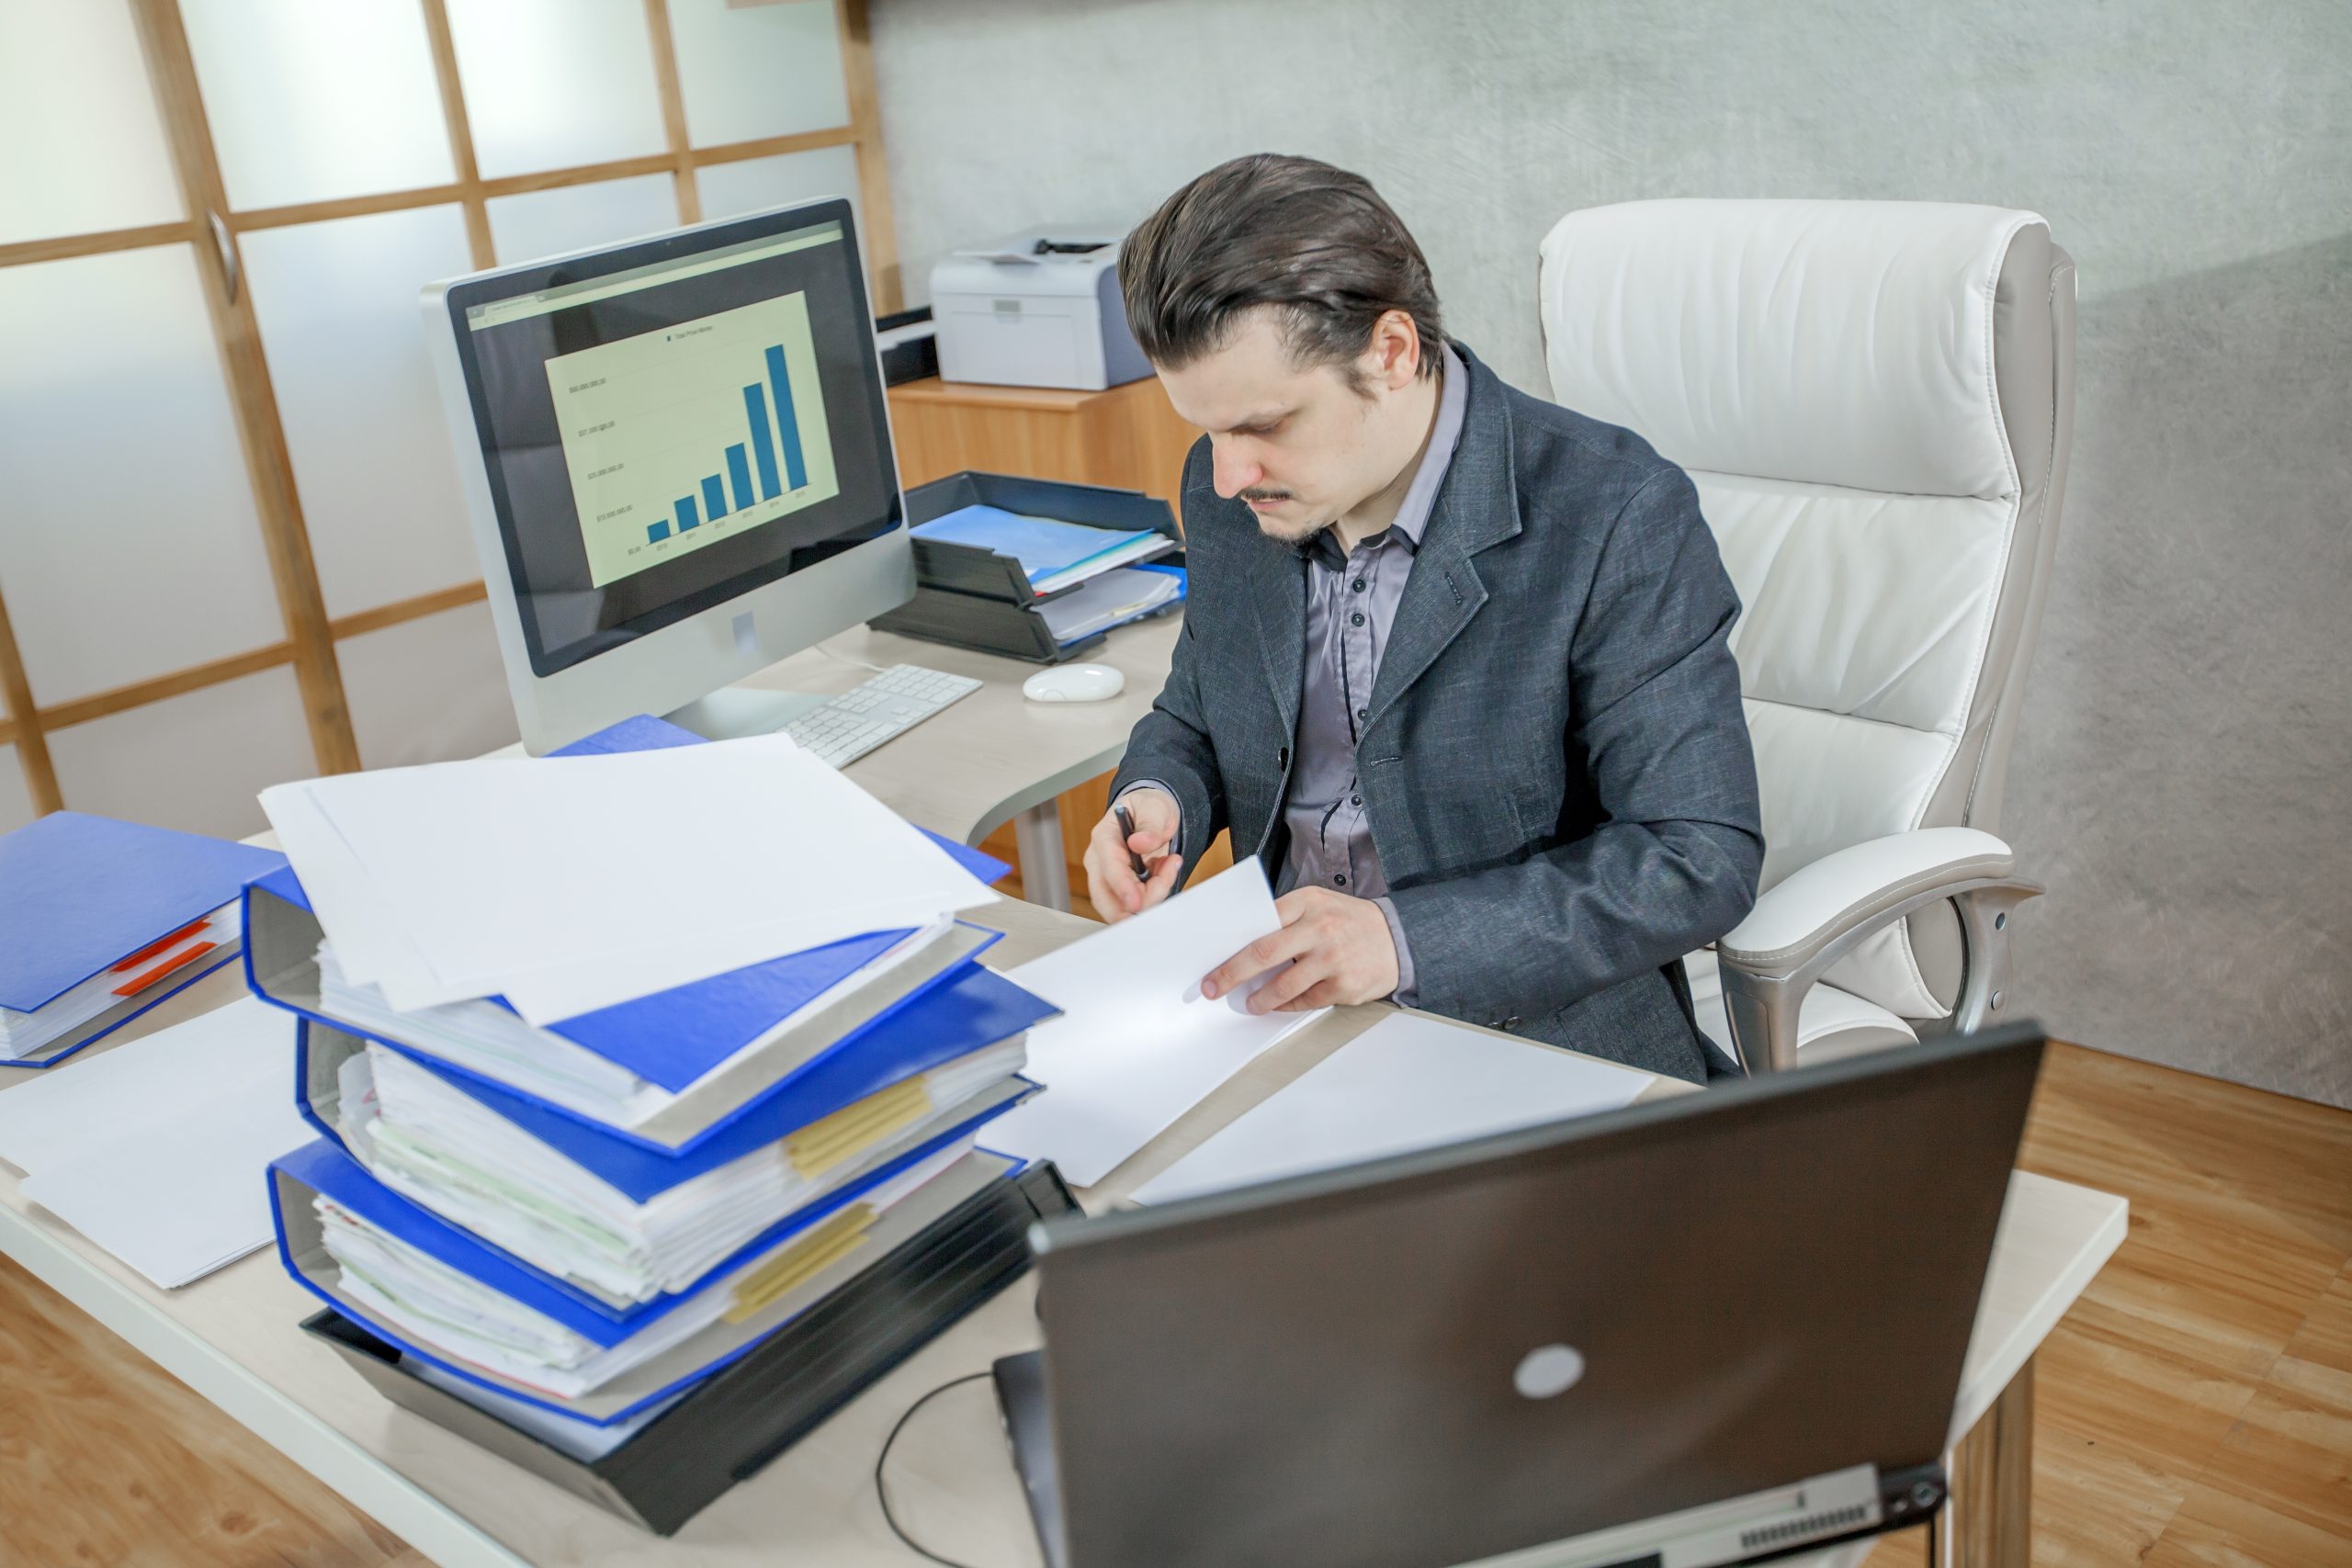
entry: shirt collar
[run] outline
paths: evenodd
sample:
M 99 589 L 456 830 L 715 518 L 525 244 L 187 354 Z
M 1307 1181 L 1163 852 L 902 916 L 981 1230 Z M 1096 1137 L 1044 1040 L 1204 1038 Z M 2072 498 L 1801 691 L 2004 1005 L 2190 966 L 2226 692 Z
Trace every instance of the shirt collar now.
M 1394 536 L 1410 552 L 1417 552 L 1463 431 L 1468 394 L 1468 374 L 1463 361 L 1449 344 L 1442 349 L 1442 389 L 1435 418 L 1419 467 L 1388 531 L 1365 542 L 1371 544 Z M 1345 555 L 1329 526 L 1317 534 L 1306 547 L 1310 558 L 1335 568 L 1344 565 Z

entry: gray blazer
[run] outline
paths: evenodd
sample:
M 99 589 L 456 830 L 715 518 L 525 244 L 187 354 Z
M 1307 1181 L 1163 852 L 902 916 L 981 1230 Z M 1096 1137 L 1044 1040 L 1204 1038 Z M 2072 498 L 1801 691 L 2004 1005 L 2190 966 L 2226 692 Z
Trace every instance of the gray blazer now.
M 1400 603 L 1358 750 L 1360 781 L 1374 844 L 1416 967 L 1419 1007 L 1689 1079 L 1723 1062 L 1694 1028 L 1680 956 L 1724 933 L 1752 907 L 1763 852 L 1755 768 L 1728 636 L 1739 606 L 1688 477 L 1636 435 L 1511 389 L 1464 349 L 1470 378 L 1465 424 Z M 1215 494 L 1205 439 L 1189 454 L 1182 491 L 1190 576 L 1186 618 L 1165 689 L 1134 732 L 1114 790 L 1150 778 L 1174 790 L 1182 809 L 1185 876 L 1220 829 L 1231 829 L 1236 854 L 1282 863 L 1282 817 L 1303 685 L 1306 560 L 1261 534 L 1248 507 Z

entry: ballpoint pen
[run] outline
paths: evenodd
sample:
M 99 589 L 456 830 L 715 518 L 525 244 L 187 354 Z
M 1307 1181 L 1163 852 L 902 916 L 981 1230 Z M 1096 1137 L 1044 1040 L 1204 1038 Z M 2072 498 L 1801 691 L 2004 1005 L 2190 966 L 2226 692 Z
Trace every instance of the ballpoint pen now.
M 1123 845 L 1128 845 L 1136 830 L 1135 823 L 1130 810 L 1122 804 L 1114 807 L 1114 817 L 1120 827 Z M 1128 851 L 1132 870 L 1139 882 L 1148 883 L 1150 873 L 1142 857 L 1129 846 Z

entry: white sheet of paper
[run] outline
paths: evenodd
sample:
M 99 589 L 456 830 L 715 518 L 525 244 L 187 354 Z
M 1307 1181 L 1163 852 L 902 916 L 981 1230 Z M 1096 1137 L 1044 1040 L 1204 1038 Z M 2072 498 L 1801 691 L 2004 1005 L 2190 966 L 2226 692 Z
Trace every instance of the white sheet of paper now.
M 349 976 L 376 984 L 401 1009 L 502 993 L 529 1021 L 542 1024 L 873 930 L 924 925 L 943 914 L 990 902 L 997 896 L 868 795 L 782 736 L 585 758 L 478 761 L 338 776 L 266 790 L 262 801 L 302 878 L 327 932 Z
M 1647 1075 L 1537 1044 L 1457 1028 L 1428 1017 L 1401 1014 L 1377 1023 L 1136 1190 L 1136 1202 L 1154 1203 L 1340 1167 L 1623 1107 L 1650 1081 Z
M 1046 1086 L 1044 1093 L 990 1123 L 982 1138 L 987 1146 L 1030 1158 L 1052 1158 L 1072 1185 L 1091 1186 L 1264 1050 L 1323 1012 L 1249 1014 L 1238 994 L 1212 1000 L 1200 996 L 1199 980 L 1248 943 L 1281 927 L 1264 875 L 1254 857 L 1151 909 L 1010 972 L 1008 977 L 1063 1010 L 1063 1015 L 1030 1031 L 1026 1076 Z
M 227 1086 L 275 1074 L 289 1109 L 293 1099 L 294 1017 L 251 997 L 240 997 L 226 1005 L 129 1043 L 74 1057 L 0 1094 L 0 1159 L 34 1177 L 96 1146 L 136 1142 L 177 1120 Z
M 317 1136 L 294 1109 L 290 1042 L 276 1072 L 186 1107 L 181 1121 L 134 1141 L 94 1146 L 25 1180 L 22 1192 L 162 1288 L 174 1289 L 269 1244 L 274 1235 L 266 1170 L 269 1162 Z
M 266 1170 L 268 1162 L 316 1135 L 294 1108 L 292 1017 L 249 998 L 0 1093 L 0 1156 L 29 1171 L 22 1192 L 164 1289 L 187 1283 L 267 1244 L 273 1236 Z

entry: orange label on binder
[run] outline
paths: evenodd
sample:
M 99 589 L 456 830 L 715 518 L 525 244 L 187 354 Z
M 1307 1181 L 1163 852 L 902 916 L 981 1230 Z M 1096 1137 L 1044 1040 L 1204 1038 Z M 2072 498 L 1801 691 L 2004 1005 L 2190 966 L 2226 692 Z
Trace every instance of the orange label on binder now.
M 129 997 L 136 994 L 206 953 L 214 950 L 220 944 L 207 942 L 198 944 L 163 963 L 154 968 L 115 987 L 111 994 L 119 997 Z
M 129 954 L 110 967 L 110 974 L 126 972 L 204 931 L 209 922 L 208 918 L 199 919 Z

